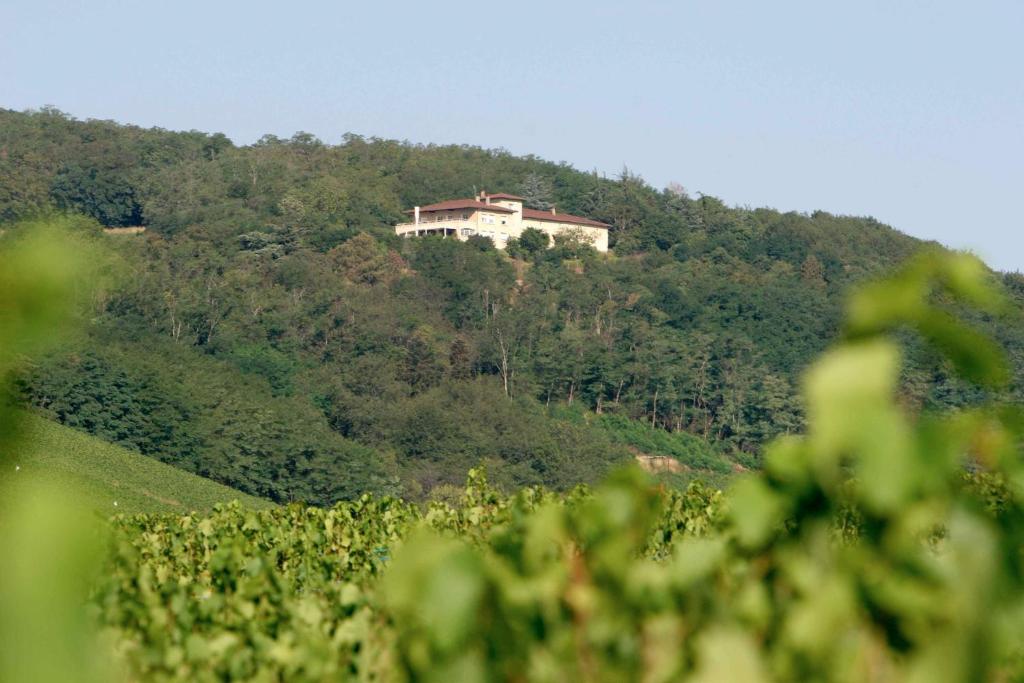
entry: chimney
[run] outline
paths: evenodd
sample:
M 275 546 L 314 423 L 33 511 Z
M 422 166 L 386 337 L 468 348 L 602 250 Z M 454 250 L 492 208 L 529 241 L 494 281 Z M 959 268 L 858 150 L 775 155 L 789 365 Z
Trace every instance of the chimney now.
M 552 215 L 556 215 L 556 209 L 554 205 L 552 205 L 551 209 L 551 213 Z
M 420 207 L 415 205 L 414 210 L 414 224 L 418 225 L 420 222 Z

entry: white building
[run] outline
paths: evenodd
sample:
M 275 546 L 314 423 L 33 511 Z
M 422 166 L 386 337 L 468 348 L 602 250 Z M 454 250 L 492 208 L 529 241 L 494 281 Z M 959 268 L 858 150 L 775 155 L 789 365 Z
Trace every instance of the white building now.
M 441 235 L 465 240 L 474 235 L 490 237 L 498 248 L 504 248 L 509 239 L 519 237 L 526 228 L 534 228 L 549 235 L 549 241 L 557 234 L 573 234 L 590 243 L 597 251 L 608 251 L 608 225 L 591 219 L 558 212 L 553 208 L 548 212 L 523 207 L 523 198 L 508 194 L 487 194 L 482 192 L 476 198 L 449 200 L 412 209 L 413 222 L 396 225 L 396 234 L 404 236 Z

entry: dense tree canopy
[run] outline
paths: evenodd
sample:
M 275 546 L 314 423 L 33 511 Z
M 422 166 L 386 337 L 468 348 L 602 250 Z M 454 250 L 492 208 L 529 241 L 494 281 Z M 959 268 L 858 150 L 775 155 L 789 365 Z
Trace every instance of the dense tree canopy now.
M 463 146 L 428 146 L 351 136 L 332 146 L 304 133 L 238 148 L 222 135 L 148 130 L 101 121 L 77 121 L 55 110 L 21 113 L 0 110 L 0 219 L 14 227 L 18 220 L 56 209 L 82 213 L 107 226 L 146 224 L 145 236 L 95 236 L 126 265 L 121 285 L 95 304 L 92 328 L 78 348 L 61 350 L 26 372 L 21 382 L 26 400 L 73 425 L 254 493 L 323 503 L 367 489 L 423 495 L 438 485 L 460 482 L 468 466 L 487 460 L 497 483 L 542 483 L 561 487 L 593 478 L 631 453 L 617 431 L 597 427 L 596 416 L 610 414 L 671 433 L 692 435 L 747 466 L 757 464 L 761 444 L 776 434 L 802 430 L 804 417 L 797 390 L 802 370 L 840 331 L 842 301 L 848 285 L 900 263 L 923 245 L 869 218 L 732 208 L 711 196 L 692 197 L 678 185 L 659 192 L 628 171 L 613 179 L 529 157 Z M 535 206 L 551 205 L 612 224 L 612 252 L 604 256 L 569 240 L 544 250 L 527 235 L 507 255 L 484 241 L 400 240 L 390 228 L 406 207 L 482 190 L 520 192 Z M 904 374 L 904 399 L 913 406 L 956 406 L 979 396 L 951 378 L 942 362 L 918 349 Z M 1009 347 L 1019 379 L 1024 342 L 1019 304 L 1024 294 L 1017 275 L 1005 277 L 1018 302 L 1005 316 L 981 321 Z

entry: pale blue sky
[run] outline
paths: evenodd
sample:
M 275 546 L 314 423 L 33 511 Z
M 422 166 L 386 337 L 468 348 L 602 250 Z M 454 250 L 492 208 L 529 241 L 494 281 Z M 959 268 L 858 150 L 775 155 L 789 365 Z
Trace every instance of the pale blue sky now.
M 1024 221 L 1018 207 L 1024 175 L 1024 4 L 1021 0 L 745 2 L 415 2 L 194 2 L 2 0 L 0 4 L 0 106 L 17 109 L 54 105 L 80 118 L 106 118 L 148 126 L 223 132 L 244 144 L 267 132 L 285 136 L 302 129 L 335 144 L 346 131 L 419 142 L 468 143 L 527 153 L 614 175 L 626 165 L 660 188 L 672 180 L 733 204 L 870 215 L 914 235 L 977 251 L 998 269 L 1024 270 Z

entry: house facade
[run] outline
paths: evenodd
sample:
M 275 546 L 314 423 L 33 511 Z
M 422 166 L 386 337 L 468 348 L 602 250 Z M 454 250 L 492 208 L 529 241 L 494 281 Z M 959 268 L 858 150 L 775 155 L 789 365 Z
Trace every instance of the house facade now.
M 603 252 L 608 250 L 608 225 L 588 218 L 558 212 L 553 208 L 547 211 L 524 208 L 522 197 L 503 193 L 491 194 L 482 192 L 474 198 L 449 200 L 425 206 L 418 206 L 406 213 L 412 214 L 412 222 L 395 225 L 396 234 L 407 237 L 430 235 L 452 236 L 463 241 L 475 235 L 491 238 L 497 248 L 504 248 L 510 238 L 518 238 L 526 228 L 534 228 L 547 234 L 551 243 L 556 235 L 567 234 L 575 235 L 588 242 L 597 250 Z

